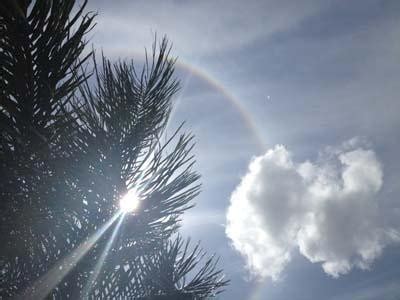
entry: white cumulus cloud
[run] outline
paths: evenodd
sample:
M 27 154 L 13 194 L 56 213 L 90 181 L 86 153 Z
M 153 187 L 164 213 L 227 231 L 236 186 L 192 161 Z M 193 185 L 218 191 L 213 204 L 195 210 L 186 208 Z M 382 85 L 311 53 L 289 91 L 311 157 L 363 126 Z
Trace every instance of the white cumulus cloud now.
M 294 162 L 291 154 L 283 145 L 278 145 L 261 156 L 257 157 L 250 163 L 248 171 L 231 196 L 231 202 L 227 212 L 227 222 L 226 233 L 232 241 L 233 245 L 245 258 L 250 271 L 257 276 L 268 277 L 277 280 L 286 266 L 290 262 L 293 251 L 298 251 L 313 263 L 321 263 L 323 270 L 334 277 L 348 273 L 354 266 L 366 270 L 376 258 L 380 256 L 385 246 L 396 240 L 393 229 L 385 227 L 382 221 L 383 212 L 379 200 L 379 194 L 383 184 L 383 168 L 374 151 L 358 144 L 356 138 L 337 148 L 331 148 L 315 162 L 306 161 L 301 163 Z

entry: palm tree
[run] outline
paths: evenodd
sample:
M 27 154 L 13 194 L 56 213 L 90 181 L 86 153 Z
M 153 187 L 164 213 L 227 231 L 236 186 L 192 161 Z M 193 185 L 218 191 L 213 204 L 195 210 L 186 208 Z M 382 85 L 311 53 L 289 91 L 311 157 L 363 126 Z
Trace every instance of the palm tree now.
M 181 237 L 175 237 L 182 213 L 193 206 L 191 201 L 199 193 L 198 174 L 193 171 L 194 158 L 191 154 L 193 135 L 181 133 L 182 126 L 163 144 L 162 139 L 170 113 L 172 97 L 178 91 L 178 83 L 173 77 L 175 61 L 170 58 L 166 38 L 161 41 L 158 48 L 154 45 L 150 57 L 146 56 L 144 67 L 138 73 L 133 63 L 119 62 L 114 64 L 103 56 L 100 65 L 91 53 L 82 56 L 86 43 L 83 36 L 92 28 L 94 14 L 84 14 L 85 2 L 71 18 L 75 1 L 47 0 L 34 2 L 6 0 L 0 3 L 0 127 L 0 172 L 7 179 L 0 182 L 1 208 L 0 225 L 3 243 L 0 253 L 0 262 L 3 267 L 0 277 L 0 295 L 6 297 L 15 296 L 41 298 L 46 297 L 168 299 L 203 299 L 216 295 L 227 284 L 213 257 L 206 260 L 203 267 L 198 266 L 198 257 L 204 255 L 198 246 L 189 252 L 188 243 L 184 244 Z M 119 202 L 127 193 L 135 195 L 139 207 L 133 212 L 120 212 Z M 90 64 L 89 57 L 93 57 L 93 77 L 85 70 Z
M 73 1 L 38 1 L 33 4 L 29 1 L 4 0 L 0 4 L 0 170 L 2 178 L 0 185 L 1 224 L 0 231 L 3 242 L 0 252 L 3 272 L 1 280 L 2 294 L 8 295 L 13 293 L 46 269 L 53 263 L 47 256 L 51 248 L 56 248 L 63 235 L 59 223 L 63 221 L 64 207 L 60 206 L 60 199 L 67 201 L 67 188 L 64 178 L 65 166 L 70 154 L 67 148 L 60 148 L 59 140 L 68 140 L 71 136 L 70 125 L 73 120 L 63 112 L 75 89 L 88 78 L 86 74 L 79 73 L 80 65 L 87 61 L 89 54 L 82 56 L 85 45 L 84 36 L 92 27 L 93 15 L 83 14 L 84 5 L 71 18 L 71 12 L 74 5 Z M 21 269 L 14 268 L 17 263 Z

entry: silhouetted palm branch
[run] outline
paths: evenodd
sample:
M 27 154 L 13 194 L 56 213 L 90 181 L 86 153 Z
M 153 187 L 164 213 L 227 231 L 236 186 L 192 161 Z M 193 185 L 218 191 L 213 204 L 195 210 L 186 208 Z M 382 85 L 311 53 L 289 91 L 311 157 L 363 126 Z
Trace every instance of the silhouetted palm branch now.
M 85 46 L 84 36 L 91 28 L 93 15 L 83 14 L 86 1 L 70 19 L 75 1 L 37 1 L 33 4 L 29 1 L 3 0 L 0 5 L 0 172 L 3 179 L 0 182 L 0 200 L 1 222 L 0 231 L 3 241 L 0 253 L 0 260 L 3 265 L 11 265 L 18 262 L 27 271 L 21 272 L 14 268 L 16 282 L 21 287 L 50 263 L 46 258 L 50 249 L 55 248 L 55 236 L 63 237 L 59 227 L 64 211 L 58 207 L 59 198 L 64 199 L 67 193 L 63 176 L 65 162 L 69 155 L 64 149 L 60 149 L 56 142 L 62 136 L 65 140 L 74 133 L 69 130 L 72 119 L 62 112 L 65 105 L 69 102 L 74 91 L 81 82 L 87 79 L 86 75 L 78 72 L 81 64 L 85 63 L 90 53 L 79 60 Z M 1 279 L 1 289 L 12 288 L 14 282 Z M 33 261 L 40 262 L 33 266 Z
M 179 236 L 173 243 L 167 240 L 177 231 L 181 214 L 194 205 L 190 201 L 199 193 L 198 174 L 193 171 L 194 158 L 191 152 L 194 144 L 192 134 L 181 134 L 181 125 L 167 141 L 161 142 L 171 109 L 171 98 L 178 90 L 178 82 L 173 78 L 174 60 L 169 58 L 168 42 L 164 38 L 157 49 L 155 42 L 150 58 L 146 55 L 144 67 L 138 73 L 133 63 L 120 62 L 113 64 L 103 56 L 100 65 L 93 59 L 94 76 L 92 81 L 84 69 L 91 53 L 81 56 L 85 46 L 84 36 L 91 28 L 93 16 L 83 13 L 86 2 L 70 17 L 76 1 L 46 0 L 36 2 L 5 0 L 0 3 L 0 161 L 0 173 L 6 180 L 0 180 L 0 232 L 4 241 L 0 251 L 0 296 L 8 297 L 19 295 L 80 298 L 86 296 L 97 297 L 159 297 L 201 299 L 214 296 L 228 283 L 223 280 L 213 258 L 206 260 L 203 267 L 198 267 L 198 257 L 203 255 L 197 245 L 191 253 Z M 135 213 L 125 214 L 118 224 L 118 233 L 110 244 L 110 240 L 117 228 L 115 224 L 101 236 L 80 260 L 69 265 L 71 271 L 53 281 L 55 286 L 46 286 L 45 279 L 57 272 L 60 261 L 82 247 L 97 230 L 119 212 L 118 202 L 131 189 L 137 190 L 141 203 Z M 91 283 L 93 272 L 97 267 L 98 273 Z M 99 265 L 101 256 L 105 260 Z
M 104 281 L 99 280 L 93 288 L 94 296 L 102 298 L 125 298 L 145 300 L 189 299 L 194 300 L 211 298 L 222 292 L 229 281 L 225 280 L 221 270 L 216 267 L 218 260 L 213 256 L 205 258 L 206 253 L 200 248 L 198 243 L 191 251 L 189 240 L 185 241 L 179 236 L 173 240 L 163 242 L 155 251 L 151 251 L 140 256 L 138 256 L 133 260 L 117 264 L 115 268 L 106 271 L 103 275 Z M 130 287 L 127 289 L 122 289 L 119 287 Z

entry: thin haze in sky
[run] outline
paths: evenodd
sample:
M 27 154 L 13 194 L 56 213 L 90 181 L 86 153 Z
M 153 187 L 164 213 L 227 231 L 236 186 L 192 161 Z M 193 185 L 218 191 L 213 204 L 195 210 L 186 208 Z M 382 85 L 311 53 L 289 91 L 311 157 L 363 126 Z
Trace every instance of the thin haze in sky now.
M 184 217 L 183 233 L 202 240 L 205 248 L 221 256 L 221 265 L 232 282 L 220 299 L 336 299 L 398 299 L 400 292 L 399 244 L 400 216 L 399 189 L 400 165 L 398 157 L 400 118 L 400 2 L 395 0 L 335 1 L 306 0 L 234 1 L 89 1 L 90 8 L 98 13 L 96 28 L 92 31 L 91 42 L 100 47 L 108 57 L 142 60 L 145 47 L 150 48 L 155 32 L 160 37 L 165 34 L 173 44 L 172 54 L 178 57 L 177 74 L 181 82 L 181 91 L 176 99 L 170 131 L 186 119 L 188 127 L 196 136 L 196 167 L 202 175 L 203 191 L 197 199 L 197 207 Z

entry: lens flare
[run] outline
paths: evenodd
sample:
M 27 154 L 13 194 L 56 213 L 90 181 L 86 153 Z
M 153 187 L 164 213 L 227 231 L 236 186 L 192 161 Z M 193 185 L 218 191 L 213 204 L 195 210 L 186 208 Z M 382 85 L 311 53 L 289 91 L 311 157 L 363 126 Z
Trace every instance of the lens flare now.
M 105 247 L 103 252 L 98 261 L 90 277 L 87 282 L 83 293 L 85 297 L 83 298 L 85 299 L 89 299 L 90 294 L 92 287 L 95 283 L 101 270 L 103 265 L 116 237 L 120 227 L 124 218 L 124 215 L 121 215 L 120 219 L 115 227 L 111 236 Z
M 100 238 L 122 214 L 119 212 L 103 225 L 92 235 L 78 246 L 78 247 L 65 257 L 59 261 L 45 274 L 36 281 L 32 286 L 28 288 L 20 295 L 15 298 L 18 299 L 45 299 L 50 293 L 64 278 L 77 264 L 96 243 Z
M 120 208 L 123 213 L 127 213 L 135 211 L 138 208 L 139 204 L 139 196 L 137 190 L 133 189 L 132 189 L 123 197 L 121 198 L 120 203 Z

